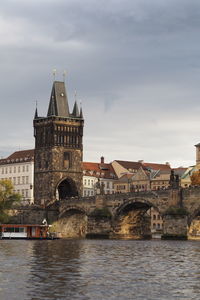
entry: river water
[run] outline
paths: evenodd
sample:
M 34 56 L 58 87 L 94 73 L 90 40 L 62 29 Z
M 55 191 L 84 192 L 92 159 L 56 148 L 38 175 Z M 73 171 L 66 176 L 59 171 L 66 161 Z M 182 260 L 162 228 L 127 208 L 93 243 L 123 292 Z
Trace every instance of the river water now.
M 137 299 L 148 300 L 165 299 L 169 300 L 178 299 L 200 299 L 200 242 L 196 241 L 167 241 L 153 240 L 149 241 L 117 240 L 51 240 L 53 241 L 0 240 L 0 300 L 11 300 L 15 299 L 19 300 L 26 299 L 38 300 L 57 299 L 90 299 L 94 300 L 103 299 Z

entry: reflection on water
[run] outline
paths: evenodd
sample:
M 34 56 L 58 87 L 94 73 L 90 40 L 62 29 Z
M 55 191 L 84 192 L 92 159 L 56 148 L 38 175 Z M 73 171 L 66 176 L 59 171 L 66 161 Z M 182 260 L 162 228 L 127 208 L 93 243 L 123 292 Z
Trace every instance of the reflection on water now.
M 200 242 L 186 241 L 138 241 L 108 240 L 65 240 L 43 241 L 28 241 L 0 240 L 0 261 L 1 265 L 0 276 L 0 299 L 4 300 L 21 299 L 33 300 L 46 299 L 120 299 L 139 299 L 146 300 L 165 299 L 169 300 L 178 299 L 200 299 Z

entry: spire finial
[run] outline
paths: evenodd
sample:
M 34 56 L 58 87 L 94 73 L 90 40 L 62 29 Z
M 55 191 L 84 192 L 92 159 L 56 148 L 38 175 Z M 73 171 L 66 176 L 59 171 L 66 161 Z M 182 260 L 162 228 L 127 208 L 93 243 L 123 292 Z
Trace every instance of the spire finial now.
M 77 91 L 75 89 L 74 96 L 76 102 L 77 100 Z
M 53 74 L 53 80 L 54 82 L 56 78 L 56 74 L 57 70 L 54 68 L 52 72 Z
M 63 72 L 63 82 L 65 82 L 66 77 L 67 73 L 65 69 Z

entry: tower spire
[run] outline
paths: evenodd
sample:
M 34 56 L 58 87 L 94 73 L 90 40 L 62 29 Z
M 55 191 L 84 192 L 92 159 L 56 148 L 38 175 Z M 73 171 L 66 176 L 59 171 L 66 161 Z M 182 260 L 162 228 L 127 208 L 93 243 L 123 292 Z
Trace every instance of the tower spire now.
M 37 99 L 36 101 L 36 107 L 35 112 L 34 119 L 37 119 L 38 117 L 37 103 Z
M 83 118 L 82 106 L 82 102 L 80 100 L 80 116 L 79 116 L 82 120 Z
M 74 95 L 75 101 L 72 114 L 74 117 L 79 117 L 79 111 L 77 103 L 77 94 L 76 89 Z

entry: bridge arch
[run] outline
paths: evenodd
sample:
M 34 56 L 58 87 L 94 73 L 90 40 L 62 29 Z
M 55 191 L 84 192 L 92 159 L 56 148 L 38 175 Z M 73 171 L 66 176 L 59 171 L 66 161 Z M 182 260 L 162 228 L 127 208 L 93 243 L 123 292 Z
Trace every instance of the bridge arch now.
M 82 214 L 87 216 L 88 214 L 88 212 L 83 208 L 76 205 L 71 205 L 62 210 L 61 211 L 59 215 L 59 218 L 63 218 L 66 215 L 76 213 Z
M 65 209 L 63 209 L 60 213 L 58 221 L 56 223 L 56 231 L 59 232 L 61 237 L 70 238 L 83 238 L 85 237 L 87 233 L 87 229 L 88 219 L 87 213 L 84 209 L 79 207 L 75 205 L 71 205 Z
M 160 214 L 159 209 L 156 204 L 146 199 L 138 197 L 133 197 L 135 198 L 130 198 L 124 201 L 120 206 L 116 208 L 113 218 L 113 229 L 116 236 L 127 239 L 135 239 L 150 238 L 152 237 L 151 228 L 151 213 L 150 209 L 152 208 L 156 209 Z
M 115 218 L 122 214 L 126 211 L 130 209 L 138 208 L 138 209 L 143 207 L 144 209 L 146 208 L 147 210 L 151 208 L 152 207 L 158 211 L 161 214 L 159 207 L 155 203 L 151 203 L 153 202 L 146 199 L 138 197 L 133 197 L 135 198 L 130 198 L 126 200 L 115 210 L 114 215 Z
M 77 187 L 75 182 L 72 178 L 68 177 L 64 177 L 66 178 L 62 178 L 57 184 L 56 189 L 56 199 L 61 200 L 71 197 L 73 197 L 78 196 L 78 192 Z
M 189 216 L 188 214 L 188 238 L 191 239 L 196 239 L 200 240 L 200 206 L 194 210 Z

